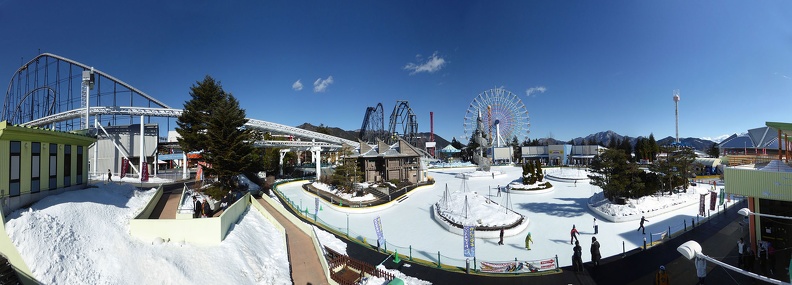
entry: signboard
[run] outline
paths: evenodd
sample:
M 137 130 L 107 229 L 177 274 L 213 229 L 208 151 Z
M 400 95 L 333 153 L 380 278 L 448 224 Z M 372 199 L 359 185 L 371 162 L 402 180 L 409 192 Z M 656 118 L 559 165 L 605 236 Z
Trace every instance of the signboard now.
M 374 220 L 375 231 L 376 231 L 377 236 L 377 240 L 379 244 L 382 244 L 384 242 L 384 238 L 382 229 L 381 220 L 379 216 L 377 216 Z
M 717 197 L 717 193 L 715 192 L 710 192 L 710 211 L 714 211 L 716 206 Z
M 316 217 L 318 215 L 319 207 L 319 198 L 317 197 L 315 197 L 315 209 L 314 216 Z
M 557 269 L 554 257 L 549 259 L 530 261 L 515 261 L 498 263 L 490 262 L 481 262 L 481 271 L 489 273 L 518 273 L 537 272 Z
M 700 216 L 705 216 L 705 198 L 706 194 L 701 194 L 700 197 L 699 213 L 697 214 Z
M 475 227 L 471 226 L 464 226 L 463 231 L 463 238 L 464 246 L 463 248 L 465 257 L 475 257 Z

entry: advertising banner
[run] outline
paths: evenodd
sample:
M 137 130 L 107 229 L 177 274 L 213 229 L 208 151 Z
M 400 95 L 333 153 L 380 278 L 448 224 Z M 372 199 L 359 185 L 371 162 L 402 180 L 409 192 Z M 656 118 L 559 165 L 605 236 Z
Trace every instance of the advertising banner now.
M 384 238 L 382 229 L 381 220 L 379 216 L 377 216 L 374 220 L 375 231 L 376 231 L 377 236 L 377 240 L 379 244 L 382 244 L 384 242 Z
M 141 179 L 140 181 L 143 182 L 145 182 L 149 181 L 149 175 L 148 168 L 148 164 L 144 163 L 143 165 Z
M 704 216 L 705 214 L 705 194 L 701 194 L 703 195 L 700 195 L 699 215 L 700 216 Z
M 717 193 L 715 192 L 710 192 L 710 211 L 714 211 L 716 206 L 717 197 Z
M 463 247 L 465 257 L 475 257 L 475 227 L 471 226 L 464 226 L 463 230 L 463 234 L 464 248 Z
M 531 261 L 517 261 L 497 263 L 491 262 L 481 262 L 481 271 L 489 273 L 518 273 L 537 272 L 556 269 L 555 259 L 553 258 L 548 259 Z
M 122 158 L 121 163 L 121 173 L 119 174 L 120 178 L 124 178 L 128 170 L 129 164 L 128 160 L 126 158 Z

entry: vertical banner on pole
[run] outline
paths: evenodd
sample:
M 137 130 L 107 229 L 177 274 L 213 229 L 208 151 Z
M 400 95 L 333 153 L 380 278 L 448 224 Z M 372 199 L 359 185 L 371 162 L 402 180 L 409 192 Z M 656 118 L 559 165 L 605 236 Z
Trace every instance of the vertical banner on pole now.
M 314 216 L 316 217 L 318 215 L 319 207 L 319 198 L 317 197 L 315 197 L 315 209 Z
M 377 240 L 379 244 L 382 244 L 384 241 L 383 233 L 382 229 L 381 220 L 379 216 L 377 216 L 374 220 L 375 229 L 377 236 Z
M 723 206 L 722 205 L 724 204 L 725 192 L 723 188 L 721 188 L 719 192 L 719 196 L 720 200 L 719 198 L 720 201 L 719 205 Z
M 142 173 L 141 176 L 141 182 L 145 182 L 149 181 L 148 163 L 143 163 Z
M 463 231 L 463 238 L 464 246 L 463 248 L 465 257 L 475 257 L 475 227 L 471 226 L 464 226 Z
M 705 194 L 701 194 L 700 197 L 699 214 L 699 216 L 705 216 Z
M 128 169 L 129 165 L 129 161 L 125 158 L 122 158 L 121 163 L 121 173 L 119 174 L 120 178 L 124 178 Z
M 710 193 L 710 211 L 714 211 L 716 206 L 717 196 L 717 192 L 713 192 L 715 191 L 711 192 Z

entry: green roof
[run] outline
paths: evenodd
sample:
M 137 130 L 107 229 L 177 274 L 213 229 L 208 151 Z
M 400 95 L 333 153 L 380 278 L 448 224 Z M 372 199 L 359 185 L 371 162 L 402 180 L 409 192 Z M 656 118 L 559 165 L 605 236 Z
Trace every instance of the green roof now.
M 774 128 L 781 131 L 782 133 L 783 134 L 788 135 L 792 135 L 792 123 L 772 122 L 766 122 L 766 126 Z

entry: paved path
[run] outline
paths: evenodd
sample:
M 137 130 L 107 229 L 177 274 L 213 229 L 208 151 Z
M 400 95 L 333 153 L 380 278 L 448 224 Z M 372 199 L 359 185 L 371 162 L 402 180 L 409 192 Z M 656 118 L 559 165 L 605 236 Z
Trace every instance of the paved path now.
M 262 199 L 257 199 L 264 207 L 286 230 L 287 243 L 293 283 L 299 285 L 307 284 L 314 285 L 323 285 L 328 283 L 324 274 L 324 270 L 321 265 L 319 259 L 324 257 L 317 253 L 310 237 L 298 228 L 289 220 Z

